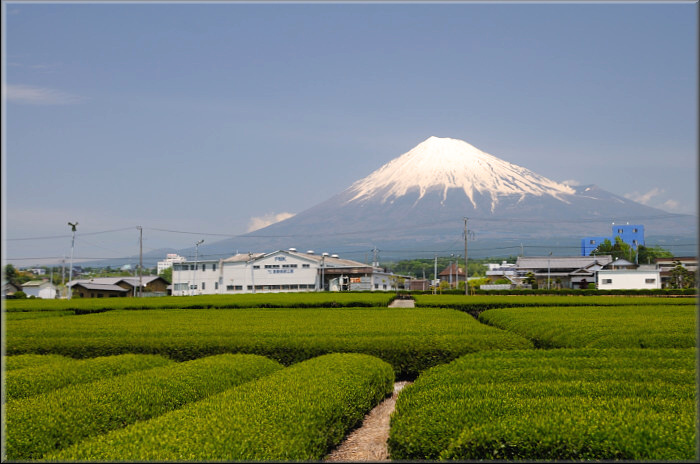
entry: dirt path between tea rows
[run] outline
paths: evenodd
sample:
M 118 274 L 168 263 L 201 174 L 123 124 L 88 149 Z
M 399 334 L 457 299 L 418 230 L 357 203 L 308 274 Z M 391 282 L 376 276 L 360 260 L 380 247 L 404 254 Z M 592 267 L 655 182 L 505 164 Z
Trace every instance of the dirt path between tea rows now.
M 361 426 L 355 430 L 333 451 L 325 458 L 323 462 L 373 461 L 389 461 L 387 441 L 389 435 L 390 415 L 394 410 L 397 396 L 402 389 L 411 382 L 401 381 L 395 383 L 393 395 L 386 399 L 366 415 Z

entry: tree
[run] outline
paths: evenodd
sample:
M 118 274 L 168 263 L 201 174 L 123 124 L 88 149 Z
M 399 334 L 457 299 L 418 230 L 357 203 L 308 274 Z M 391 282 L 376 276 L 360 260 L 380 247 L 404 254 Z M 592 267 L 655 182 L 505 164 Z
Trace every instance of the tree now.
M 17 275 L 18 275 L 16 270 L 12 264 L 7 264 L 4 269 L 3 274 L 3 279 L 5 279 L 14 285 L 17 285 Z
M 605 239 L 596 249 L 591 252 L 591 256 L 603 254 L 608 254 L 612 256 L 613 260 L 621 258 L 633 262 L 635 261 L 636 253 L 630 245 L 626 243 L 619 236 L 615 236 L 615 245 L 609 239 Z
M 643 245 L 638 245 L 638 264 L 652 264 L 656 258 L 669 258 L 674 256 L 670 251 L 660 247 L 647 247 Z
M 676 288 L 680 289 L 685 288 L 691 288 L 696 286 L 696 275 L 692 272 L 687 269 L 682 265 L 680 261 L 674 261 L 675 267 L 671 271 L 671 276 L 670 285 L 672 288 Z
M 533 273 L 529 271 L 526 275 L 525 279 L 522 281 L 526 284 L 530 284 L 533 289 L 537 289 L 538 288 L 537 281 Z
M 172 267 L 169 267 L 165 269 L 158 275 L 170 283 L 172 283 L 172 275 L 173 271 Z

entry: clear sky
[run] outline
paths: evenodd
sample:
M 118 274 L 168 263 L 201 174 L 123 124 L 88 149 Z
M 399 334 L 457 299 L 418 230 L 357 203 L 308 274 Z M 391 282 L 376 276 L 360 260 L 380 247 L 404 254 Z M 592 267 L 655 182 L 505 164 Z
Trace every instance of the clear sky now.
M 297 213 L 324 201 L 432 135 L 465 140 L 481 150 L 555 180 L 589 184 L 670 212 L 697 214 L 698 3 L 599 3 L 268 3 L 36 3 L 3 1 L 3 237 L 3 264 L 30 265 L 42 258 L 70 255 L 70 222 L 78 221 L 75 258 L 124 256 L 138 253 L 138 225 L 144 228 L 144 250 L 191 247 L 201 237 L 209 242 L 244 233 L 274 217 Z

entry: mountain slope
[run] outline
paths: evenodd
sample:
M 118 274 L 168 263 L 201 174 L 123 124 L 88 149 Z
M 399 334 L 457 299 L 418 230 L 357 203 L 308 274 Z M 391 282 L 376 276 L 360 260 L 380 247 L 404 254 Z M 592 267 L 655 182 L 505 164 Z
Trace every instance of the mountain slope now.
M 645 225 L 647 236 L 674 236 L 695 237 L 697 233 L 697 218 L 689 215 L 676 215 L 643 205 L 605 191 L 593 185 L 574 188 L 554 181 L 479 150 L 466 142 L 447 138 L 430 137 L 410 151 L 391 161 L 337 195 L 293 217 L 241 237 L 211 244 L 210 253 L 217 249 L 225 253 L 237 250 L 262 251 L 293 247 L 339 252 L 350 250 L 366 250 L 378 245 L 386 250 L 440 250 L 462 242 L 463 218 L 469 217 L 469 229 L 475 231 L 480 243 L 521 242 L 525 240 L 566 240 L 570 243 L 578 243 L 583 236 L 609 235 L 612 222 L 626 222 Z

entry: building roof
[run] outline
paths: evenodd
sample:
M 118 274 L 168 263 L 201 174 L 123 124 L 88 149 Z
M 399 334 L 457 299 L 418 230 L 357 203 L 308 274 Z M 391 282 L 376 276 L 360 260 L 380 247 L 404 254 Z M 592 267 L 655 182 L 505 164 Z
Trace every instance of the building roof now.
M 443 271 L 438 274 L 440 276 L 447 276 L 451 275 L 464 276 L 464 268 L 462 267 L 457 267 L 457 263 L 451 263 L 453 264 L 447 266 Z
M 78 284 L 88 284 L 111 285 L 116 285 L 120 282 L 124 282 L 133 287 L 139 287 L 139 277 L 123 276 L 118 277 L 100 277 L 88 279 L 76 279 L 71 281 L 66 285 L 70 286 Z M 159 276 L 152 276 L 142 276 L 141 280 L 144 286 L 146 286 L 153 281 L 159 279 L 163 278 Z
M 265 255 L 264 253 L 238 253 L 238 254 L 222 260 L 223 263 L 246 262 L 251 259 L 257 259 Z
M 321 263 L 323 261 L 325 267 L 371 267 L 369 265 L 355 261 L 327 255 L 325 257 L 321 254 L 313 254 L 294 251 L 284 251 L 282 252 L 295 256 L 311 260 L 317 263 Z
M 45 284 L 50 284 L 50 282 L 46 280 L 32 280 L 22 284 L 22 287 L 39 287 Z
M 114 284 L 110 284 L 92 283 L 88 281 L 82 281 L 78 282 L 75 282 L 71 287 L 75 286 L 79 286 L 89 290 L 117 291 L 118 292 L 129 292 L 129 290 Z
M 596 263 L 601 266 L 604 266 L 612 261 L 612 255 L 599 255 L 595 256 L 572 256 L 568 257 L 552 256 L 528 257 L 517 257 L 516 268 L 521 269 L 577 269 L 584 268 Z

